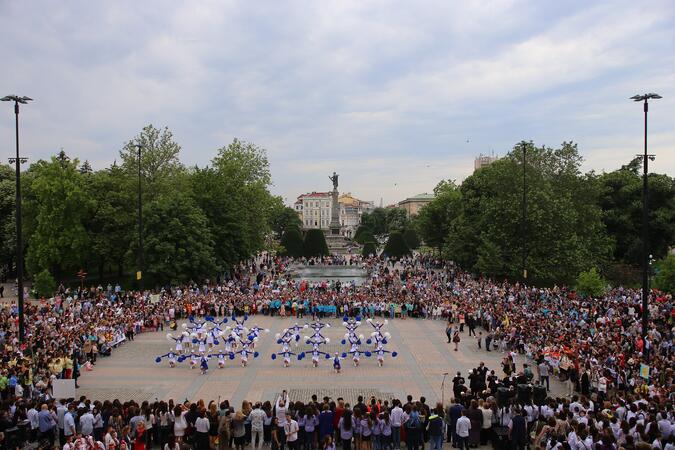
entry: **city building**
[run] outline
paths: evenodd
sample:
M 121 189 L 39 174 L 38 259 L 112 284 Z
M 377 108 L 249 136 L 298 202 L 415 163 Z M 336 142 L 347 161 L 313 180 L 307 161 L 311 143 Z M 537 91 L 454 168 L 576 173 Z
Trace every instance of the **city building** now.
M 417 215 L 420 209 L 425 205 L 431 202 L 435 198 L 434 194 L 423 193 L 412 197 L 407 198 L 403 200 L 398 203 L 398 207 L 404 209 L 408 217 L 411 217 Z
M 491 155 L 483 155 L 482 153 L 477 157 L 475 158 L 474 165 L 474 172 L 479 169 L 488 165 L 499 159 L 497 156 Z
M 340 194 L 338 201 L 340 205 L 340 214 L 341 234 L 349 238 L 353 237 L 358 227 L 360 226 L 362 214 L 366 212 L 371 212 L 375 207 L 373 201 L 364 201 L 357 198 L 353 197 L 351 193 L 346 193 L 341 195 Z
M 316 228 L 328 230 L 331 220 L 332 201 L 330 192 L 313 192 L 311 193 L 303 194 L 298 197 L 294 205 L 294 209 L 298 214 L 304 229 L 311 229 Z
M 332 197 L 330 192 L 312 192 L 298 196 L 296 201 L 293 207 L 302 223 L 304 229 L 320 228 L 328 231 L 332 217 Z M 339 196 L 338 200 L 340 215 L 338 219 L 341 226 L 341 235 L 351 238 L 361 223 L 362 214 L 366 212 L 370 212 L 375 209 L 374 202 L 361 200 L 351 195 L 351 193 L 346 193 Z

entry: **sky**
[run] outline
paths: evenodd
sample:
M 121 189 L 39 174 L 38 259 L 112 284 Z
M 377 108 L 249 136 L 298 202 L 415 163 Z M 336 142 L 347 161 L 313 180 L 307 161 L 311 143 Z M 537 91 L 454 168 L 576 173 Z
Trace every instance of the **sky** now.
M 96 170 L 108 166 L 118 157 L 120 148 L 147 124 L 169 128 L 182 148 L 181 159 L 186 165 L 205 165 L 235 137 L 267 149 L 273 181 L 272 191 L 291 204 L 300 193 L 331 189 L 330 173 L 340 174 L 340 191 L 386 205 L 423 192 L 431 192 L 440 179 L 462 180 L 472 173 L 474 160 L 479 153 L 503 155 L 523 140 L 554 147 L 565 141 L 578 142 L 585 170 L 614 171 L 643 150 L 643 107 L 628 100 L 632 95 L 655 91 L 664 97 L 650 104 L 649 149 L 657 158 L 649 167 L 656 172 L 675 175 L 675 1 L 660 1 L 366 1 L 94 1 L 0 1 L 0 94 L 28 95 L 36 100 L 20 110 L 22 154 L 34 161 L 51 157 L 63 148 L 70 156 L 89 161 Z M 4 162 L 14 153 L 14 117 L 9 103 L 0 105 L 0 156 Z

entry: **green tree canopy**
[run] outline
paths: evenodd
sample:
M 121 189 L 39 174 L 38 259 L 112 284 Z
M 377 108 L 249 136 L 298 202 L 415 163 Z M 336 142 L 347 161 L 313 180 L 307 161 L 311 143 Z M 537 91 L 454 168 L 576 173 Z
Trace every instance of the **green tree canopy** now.
M 15 218 L 15 174 L 11 167 L 5 164 L 0 163 L 0 279 L 12 272 L 16 261 Z
M 363 245 L 362 254 L 362 256 L 367 257 L 373 256 L 377 256 L 377 244 L 374 242 L 368 242 Z
M 409 226 L 410 227 L 406 228 L 403 234 L 405 240 L 408 247 L 412 250 L 419 248 L 420 244 L 420 240 L 418 234 L 414 228 Z
M 523 278 L 523 253 L 527 258 L 528 280 L 538 284 L 573 283 L 578 273 L 594 266 L 602 266 L 610 256 L 611 242 L 607 237 L 602 219 L 602 212 L 598 206 L 599 188 L 593 177 L 580 172 L 581 159 L 576 144 L 564 143 L 560 148 L 536 147 L 528 141 L 519 144 L 505 157 L 477 171 L 463 182 L 460 190 L 461 200 L 456 218 L 452 220 L 444 248 L 445 255 L 459 263 L 461 267 L 493 277 Z M 523 169 L 527 183 L 527 219 L 522 221 L 523 199 Z M 523 152 L 526 152 L 526 163 L 523 168 Z
M 301 233 L 299 229 L 295 227 L 291 227 L 286 230 L 282 236 L 281 240 L 281 244 L 284 249 L 283 254 L 286 256 L 297 258 L 303 256 L 303 238 Z
M 601 276 L 596 268 L 593 267 L 588 270 L 580 273 L 576 281 L 576 290 L 584 296 L 597 297 L 603 296 L 606 290 L 607 283 Z
M 654 269 L 656 273 L 653 279 L 653 284 L 655 288 L 670 294 L 675 294 L 675 255 L 670 254 L 666 257 L 657 263 Z
M 171 192 L 149 202 L 144 220 L 145 224 L 144 244 L 146 251 L 145 261 L 147 273 L 157 282 L 182 282 L 201 279 L 215 275 L 218 269 L 214 248 L 214 241 L 209 228 L 207 218 L 191 197 L 185 193 Z
M 642 191 L 641 158 L 637 158 L 618 170 L 600 175 L 598 181 L 600 188 L 599 204 L 603 212 L 602 218 L 609 234 L 615 242 L 613 256 L 617 261 L 636 266 L 641 266 L 642 250 Z M 663 258 L 671 245 L 675 242 L 675 179 L 667 175 L 649 174 L 648 178 L 649 188 L 648 206 L 649 236 L 649 253 L 656 259 Z
M 25 208 L 28 242 L 26 263 L 30 273 L 36 274 L 46 269 L 57 275 L 63 275 L 65 270 L 73 273 L 84 265 L 90 242 L 85 225 L 92 208 L 92 201 L 84 187 L 83 176 L 78 169 L 78 159 L 70 160 L 62 150 L 59 155 L 51 158 L 50 162 L 41 160 L 31 166 L 29 181 L 26 191 Z
M 397 259 L 410 254 L 411 252 L 407 245 L 402 233 L 398 231 L 394 231 L 389 234 L 387 242 L 384 249 L 384 255 L 385 255 L 391 258 Z
M 270 206 L 270 226 L 277 238 L 281 238 L 285 232 L 291 228 L 300 229 L 302 225 L 300 218 L 294 209 L 284 205 L 282 199 L 279 197 L 273 197 Z
M 442 249 L 449 235 L 452 222 L 456 217 L 460 210 L 461 206 L 461 194 L 458 188 L 453 181 L 447 181 L 443 180 L 438 184 L 434 190 L 435 196 L 434 200 L 422 207 L 414 221 L 425 244 L 433 248 Z
M 308 258 L 322 256 L 327 256 L 329 252 L 323 231 L 319 229 L 311 229 L 306 232 L 303 248 L 303 255 Z

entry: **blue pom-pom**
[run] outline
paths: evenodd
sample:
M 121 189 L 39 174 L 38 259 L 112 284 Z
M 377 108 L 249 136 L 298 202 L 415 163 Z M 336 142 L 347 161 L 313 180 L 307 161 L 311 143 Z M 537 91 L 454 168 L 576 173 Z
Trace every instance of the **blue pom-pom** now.
M 272 360 L 276 360 L 277 356 L 276 354 L 272 354 L 271 357 Z
M 357 322 L 360 322 L 362 318 L 360 317 L 362 316 L 356 316 L 356 318 L 355 318 Z
M 341 344 L 344 345 L 346 344 L 346 340 L 344 339 L 342 339 Z
M 341 356 L 343 357 L 341 358 L 346 358 L 347 354 L 343 352 Z
M 210 322 L 214 320 L 215 319 L 211 316 L 208 316 L 208 315 L 204 317 L 205 322 L 206 321 L 209 321 Z
M 222 320 L 222 323 L 226 323 L 228 322 L 228 318 L 226 317 L 225 316 Z
M 217 345 L 219 345 L 219 341 L 218 340 L 214 340 L 214 344 Z
M 277 344 L 281 344 L 282 342 L 281 338 L 280 340 L 279 338 L 277 341 Z
M 383 341 L 383 344 L 387 344 L 389 342 L 385 339 L 387 338 L 383 339 L 382 343 Z
M 325 356 L 325 359 L 330 359 L 330 355 L 326 353 L 324 356 Z
M 246 313 L 244 316 L 244 320 L 248 320 L 248 316 Z
M 371 339 L 367 339 L 366 343 L 370 345 L 372 342 L 372 340 Z
M 366 350 L 365 355 L 366 357 L 370 357 L 371 356 L 371 352 L 367 351 Z
M 297 336 L 296 334 L 295 339 L 296 342 L 300 340 L 300 336 L 298 334 Z
M 235 355 L 234 354 L 230 354 L 229 357 L 230 360 L 234 360 L 235 359 Z
M 198 340 L 195 338 L 193 338 L 192 341 L 193 344 L 197 344 Z
M 396 357 L 398 353 L 394 351 L 393 353 L 392 351 L 392 357 Z
M 181 356 L 179 357 L 178 357 L 177 361 L 179 362 L 183 362 L 186 358 L 186 356 Z
M 156 357 L 155 360 L 156 363 L 160 363 L 161 361 L 161 357 Z
M 255 351 L 253 355 L 255 359 L 256 358 L 259 356 L 259 352 Z

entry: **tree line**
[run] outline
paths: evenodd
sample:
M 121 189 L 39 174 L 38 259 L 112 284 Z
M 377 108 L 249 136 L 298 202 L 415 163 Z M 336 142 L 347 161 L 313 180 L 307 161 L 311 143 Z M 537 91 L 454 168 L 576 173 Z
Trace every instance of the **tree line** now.
M 281 198 L 270 194 L 271 177 L 266 152 L 254 144 L 237 140 L 216 150 L 214 157 L 206 167 L 186 167 L 179 160 L 181 149 L 168 128 L 159 129 L 149 124 L 134 138 L 124 144 L 116 161 L 108 167 L 94 171 L 88 162 L 69 157 L 63 150 L 48 160 L 36 161 L 22 174 L 24 254 L 28 275 L 41 279 L 72 280 L 81 268 L 93 279 L 130 280 L 140 268 L 138 224 L 138 172 L 139 162 L 137 145 L 141 145 L 140 169 L 143 200 L 144 280 L 155 283 L 195 281 L 225 273 L 244 260 L 273 245 L 273 233 L 281 234 L 289 217 L 297 217 L 292 209 L 285 207 Z M 0 164 L 0 270 L 7 278 L 15 272 L 14 171 L 8 166 Z
M 451 181 L 443 181 L 435 189 L 436 198 L 422 209 L 413 222 L 423 241 L 441 257 L 455 262 L 464 269 L 495 279 L 523 279 L 527 269 L 527 282 L 542 285 L 566 284 L 573 285 L 581 273 L 594 272 L 618 284 L 638 284 L 641 263 L 642 159 L 636 158 L 615 171 L 600 173 L 581 171 L 582 158 L 575 143 L 565 142 L 558 148 L 540 147 L 530 142 L 520 142 L 503 158 L 476 171 L 459 185 Z M 655 274 L 658 281 L 660 266 L 669 267 L 673 264 L 664 260 L 675 241 L 675 180 L 668 175 L 651 173 L 648 177 L 649 183 L 648 212 L 649 230 L 649 252 L 655 261 Z M 523 216 L 523 194 L 525 194 L 526 211 Z

